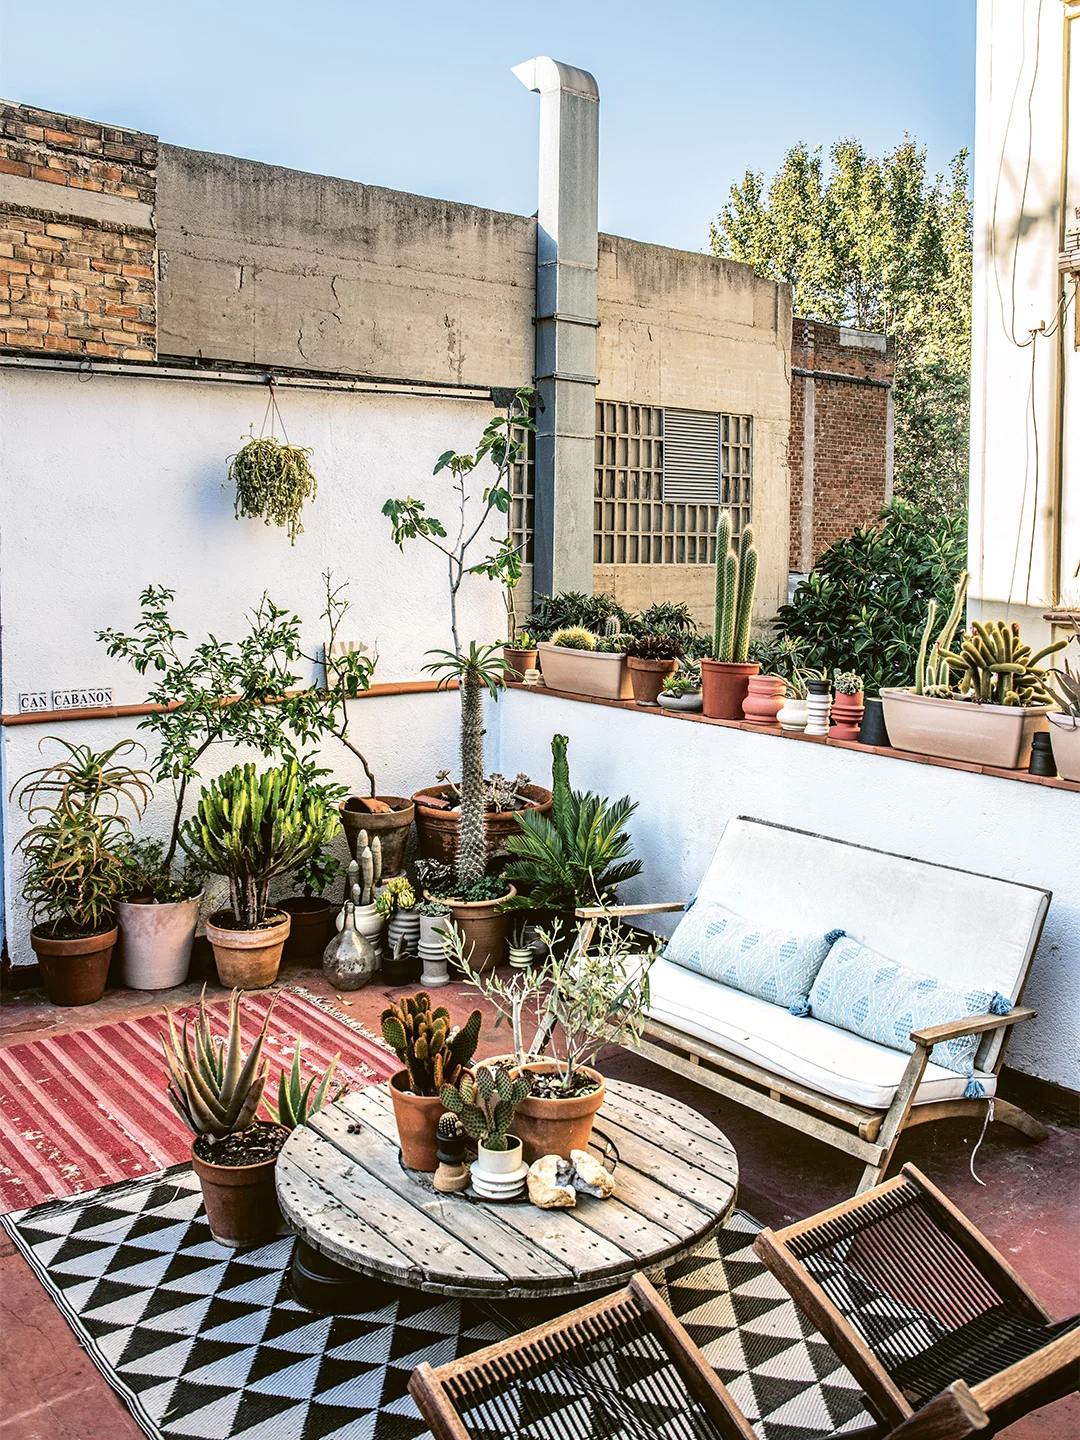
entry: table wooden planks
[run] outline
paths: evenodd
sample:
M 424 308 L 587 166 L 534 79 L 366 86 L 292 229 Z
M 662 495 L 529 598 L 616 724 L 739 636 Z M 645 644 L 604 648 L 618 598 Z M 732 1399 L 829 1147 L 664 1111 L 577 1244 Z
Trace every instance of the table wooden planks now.
M 491 1203 L 469 1195 L 442 1195 L 402 1166 L 390 1100 L 384 1086 L 364 1088 L 320 1112 L 291 1135 L 276 1163 L 277 1191 L 283 1215 L 304 1242 L 347 1269 L 394 1284 L 438 1294 L 490 1298 L 526 1298 L 585 1294 L 624 1283 L 631 1275 L 691 1250 L 721 1228 L 735 1204 L 739 1168 L 733 1148 L 719 1129 L 689 1107 L 642 1087 L 611 1080 L 595 1128 L 619 1149 L 614 1195 L 605 1201 L 581 1194 L 574 1210 L 543 1211 L 527 1202 Z

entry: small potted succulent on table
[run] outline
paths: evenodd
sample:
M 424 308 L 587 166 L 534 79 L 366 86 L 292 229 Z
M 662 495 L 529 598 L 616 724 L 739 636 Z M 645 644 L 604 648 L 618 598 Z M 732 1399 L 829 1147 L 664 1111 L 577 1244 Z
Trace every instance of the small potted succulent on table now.
M 64 758 L 26 774 L 17 784 L 18 800 L 31 824 L 16 846 L 25 859 L 21 887 L 33 921 L 31 939 L 49 1000 L 59 1006 L 76 1006 L 97 1002 L 103 993 L 117 936 L 116 906 L 130 872 L 126 864 L 133 842 L 124 806 L 139 817 L 151 793 L 148 773 L 128 765 L 123 757 L 142 747 L 125 740 L 102 753 L 49 736 L 65 750 Z
M 706 717 L 733 720 L 743 720 L 743 702 L 748 692 L 749 678 L 759 672 L 759 664 L 748 659 L 752 610 L 758 567 L 758 553 L 753 544 L 753 529 L 748 525 L 742 530 L 737 551 L 732 544 L 732 517 L 725 511 L 720 516 L 717 529 L 713 653 L 702 660 L 703 692 L 703 712 Z
M 629 635 L 626 642 L 626 651 L 634 701 L 641 705 L 655 705 L 666 679 L 673 675 L 684 654 L 683 646 L 678 636 L 670 633 Z
M 412 957 L 417 954 L 420 932 L 420 918 L 416 910 L 417 898 L 410 881 L 405 876 L 398 876 L 390 879 L 377 895 L 374 908 L 387 925 L 387 943 L 395 954 L 401 945 Z
M 475 1009 L 461 1027 L 451 1028 L 449 1011 L 444 1007 L 432 1009 L 430 996 L 424 990 L 382 1011 L 381 1024 L 383 1038 L 404 1067 L 388 1081 L 404 1164 L 411 1169 L 433 1173 L 437 1167 L 436 1129 L 445 1108 L 439 1096 L 444 1084 L 454 1085 L 474 1055 L 481 1028 L 481 1011 Z
M 846 672 L 836 669 L 833 676 L 832 738 L 857 741 L 864 713 L 864 683 L 862 677 L 855 672 Z
M 455 1084 L 443 1084 L 440 1095 L 443 1107 L 458 1118 L 466 1135 L 477 1144 L 477 1159 L 471 1170 L 471 1187 L 480 1197 L 491 1200 L 513 1200 L 524 1192 L 528 1173 L 520 1138 L 511 1132 L 516 1110 L 529 1094 L 532 1081 L 528 1072 L 511 1073 L 503 1064 L 479 1065 L 474 1072 L 464 1071 Z
M 701 676 L 700 661 L 680 661 L 678 669 L 665 677 L 661 691 L 657 698 L 660 706 L 666 710 L 696 713 L 702 711 Z

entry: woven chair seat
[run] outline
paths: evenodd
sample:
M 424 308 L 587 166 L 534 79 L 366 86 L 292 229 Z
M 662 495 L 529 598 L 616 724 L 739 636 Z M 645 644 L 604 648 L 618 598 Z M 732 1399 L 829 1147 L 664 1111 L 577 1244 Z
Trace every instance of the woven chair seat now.
M 916 1409 L 956 1380 L 962 1380 L 972 1387 L 1038 1351 L 1056 1337 L 1080 1326 L 1080 1315 L 1054 1325 L 1036 1325 L 1003 1303 L 985 1311 L 955 1331 L 948 1333 L 922 1353 L 905 1361 L 891 1371 L 892 1379 Z

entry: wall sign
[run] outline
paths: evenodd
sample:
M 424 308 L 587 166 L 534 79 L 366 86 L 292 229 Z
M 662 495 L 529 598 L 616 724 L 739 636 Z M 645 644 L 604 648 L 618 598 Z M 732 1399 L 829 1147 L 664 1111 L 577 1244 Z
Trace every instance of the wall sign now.
M 45 711 L 50 708 L 48 692 L 19 693 L 18 700 L 19 713 L 29 713 L 39 711 Z
M 52 691 L 52 710 L 111 707 L 113 703 L 111 688 L 93 687 L 89 688 Z

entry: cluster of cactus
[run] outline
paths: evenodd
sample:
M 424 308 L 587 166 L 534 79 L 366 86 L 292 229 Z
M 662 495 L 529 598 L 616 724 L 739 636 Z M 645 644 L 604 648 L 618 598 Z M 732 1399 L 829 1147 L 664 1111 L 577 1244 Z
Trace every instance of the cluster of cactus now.
M 227 1041 L 213 1039 L 205 1010 L 205 985 L 200 997 L 193 1037 L 189 1039 L 189 1022 L 186 1018 L 179 1037 L 170 1012 L 165 1011 L 170 1036 L 160 1036 L 170 1079 L 166 1090 L 169 1100 L 193 1134 L 221 1139 L 253 1125 L 269 1073 L 269 1060 L 262 1062 L 262 1052 L 273 1007 L 271 1002 L 259 1034 L 246 1060 L 243 1055 L 239 1010 L 241 991 L 231 992 Z
M 835 668 L 833 675 L 833 688 L 835 693 L 854 696 L 862 693 L 864 688 L 863 677 L 856 672 L 845 672 Z
M 389 918 L 394 913 L 395 909 L 410 910 L 416 906 L 416 894 L 409 880 L 404 876 L 398 876 L 390 879 L 375 901 L 377 913 L 384 919 Z
M 474 1073 L 464 1072 L 456 1084 L 445 1083 L 439 1092 L 441 1101 L 448 1111 L 457 1116 L 468 1137 L 493 1151 L 505 1151 L 516 1108 L 530 1094 L 530 1083 L 527 1073 L 521 1072 L 515 1077 L 500 1063 L 489 1067 L 480 1065 Z
M 558 629 L 552 634 L 550 643 L 557 647 L 591 651 L 597 648 L 598 637 L 591 631 L 582 626 L 569 626 Z
M 916 665 L 916 681 L 914 689 L 917 695 L 948 697 L 952 694 L 950 668 L 945 656 L 949 651 L 963 615 L 970 572 L 965 570 L 961 574 L 954 588 L 953 602 L 943 628 L 931 647 L 931 637 L 937 614 L 937 601 L 931 598 L 928 606 L 927 619 L 921 639 Z
M 334 1058 L 321 1078 L 312 1075 L 305 1086 L 301 1084 L 300 1061 L 301 1042 L 298 1038 L 295 1046 L 291 1068 L 288 1074 L 282 1069 L 279 1079 L 278 1102 L 275 1107 L 269 1099 L 264 1104 L 273 1121 L 292 1130 L 305 1123 L 326 1104 L 332 1078 L 340 1058 L 340 1051 Z M 347 1091 L 347 1086 L 341 1085 L 330 1098 L 330 1103 L 336 1103 Z
M 1008 706 L 1052 705 L 1055 697 L 1046 684 L 1047 669 L 1039 668 L 1038 662 L 1063 648 L 1067 642 L 1063 640 L 1052 643 L 1033 655 L 1031 647 L 1021 641 L 1019 624 L 1001 621 L 986 623 L 975 621 L 968 632 L 961 637 L 959 653 L 943 652 L 942 658 L 951 670 L 960 674 L 956 688 L 962 697 L 985 703 Z
M 732 542 L 732 523 L 730 513 L 725 511 L 720 516 L 717 527 L 715 601 L 713 641 L 713 659 L 721 662 L 747 663 L 752 609 L 758 567 L 758 553 L 753 544 L 753 530 L 748 524 L 741 533 L 737 552 Z
M 382 1036 L 408 1072 L 411 1092 L 416 1095 L 438 1096 L 444 1085 L 456 1083 L 474 1055 L 480 1032 L 482 1016 L 478 1009 L 473 1011 L 465 1023 L 455 1031 L 451 1029 L 449 1013 L 444 1006 L 433 1010 L 428 992 L 422 991 L 398 1004 L 391 1004 L 381 1015 Z
M 382 850 L 380 838 L 376 835 L 370 841 L 367 830 L 360 830 L 357 842 L 358 876 L 354 879 L 350 864 L 350 882 L 346 898 L 352 898 L 355 905 L 366 906 L 372 904 L 375 898 L 375 893 L 382 880 Z M 352 892 L 352 885 L 359 882 L 359 895 Z

